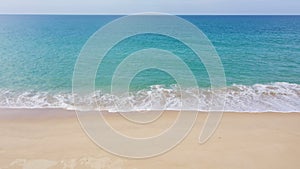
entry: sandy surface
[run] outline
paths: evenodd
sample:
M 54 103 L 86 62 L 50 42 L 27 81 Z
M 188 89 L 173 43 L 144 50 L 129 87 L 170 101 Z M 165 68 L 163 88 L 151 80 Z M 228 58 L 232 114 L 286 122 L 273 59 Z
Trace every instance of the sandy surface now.
M 134 160 L 136 159 L 128 159 L 115 156 L 101 149 L 88 138 L 81 128 L 74 111 L 69 111 L 57 109 L 0 109 L 0 168 L 23 168 L 27 169 L 60 168 L 81 168 L 85 169 L 92 168 L 102 168 L 149 169 L 166 169 L 170 168 L 197 169 L 240 169 L 245 168 L 254 169 L 300 169 L 300 113 L 225 113 L 219 127 L 211 139 L 204 144 L 198 144 L 198 137 L 207 114 L 200 112 L 198 118 L 191 132 L 183 142 L 165 154 L 153 158 Z M 158 120 L 151 124 L 145 125 L 132 124 L 117 115 L 107 115 L 105 116 L 114 128 L 125 134 L 138 137 L 152 136 L 162 131 L 167 127 L 172 124 L 177 114 L 173 112 L 167 112 Z

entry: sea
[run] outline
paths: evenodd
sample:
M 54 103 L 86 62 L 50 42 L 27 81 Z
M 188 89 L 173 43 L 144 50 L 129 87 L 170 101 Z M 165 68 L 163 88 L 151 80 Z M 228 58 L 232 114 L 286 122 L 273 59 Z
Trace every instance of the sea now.
M 82 106 L 88 109 L 104 110 L 109 112 L 122 111 L 142 111 L 162 108 L 175 111 L 180 109 L 205 111 L 209 109 L 212 94 L 221 93 L 226 95 L 224 111 L 235 112 L 300 112 L 300 16 L 222 16 L 184 15 L 179 17 L 189 21 L 202 31 L 212 43 L 219 56 L 223 66 L 226 79 L 226 87 L 214 89 L 210 87 L 210 80 L 204 65 L 195 62 L 191 53 L 176 41 L 161 35 L 145 34 L 129 38 L 124 41 L 125 45 L 116 46 L 103 60 L 105 66 L 97 72 L 95 80 L 95 91 L 86 95 L 81 101 Z M 115 15 L 0 15 L 0 108 L 52 108 L 75 109 L 74 96 L 72 89 L 72 81 L 75 64 L 83 47 L 89 38 L 106 24 L 123 16 Z M 129 94 L 117 96 L 110 92 L 111 75 L 120 62 L 120 58 L 130 54 L 131 49 L 155 48 L 157 45 L 168 51 L 182 53 L 181 57 L 194 72 L 197 82 L 197 88 L 180 88 L 174 78 L 164 71 L 153 69 L 148 69 L 140 72 L 132 79 L 129 89 Z M 188 102 L 183 108 L 181 103 L 182 99 L 193 100 Z M 123 104 L 123 109 L 115 109 L 116 105 Z M 179 76 L 182 70 L 174 68 Z M 185 98 L 181 97 L 181 93 L 185 93 Z

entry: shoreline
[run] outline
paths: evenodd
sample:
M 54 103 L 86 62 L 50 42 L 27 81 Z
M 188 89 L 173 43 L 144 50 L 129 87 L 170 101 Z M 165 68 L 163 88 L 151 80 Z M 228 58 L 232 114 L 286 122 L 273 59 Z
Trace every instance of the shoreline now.
M 40 107 L 33 108 L 25 107 L 0 107 L 0 115 L 4 113 L 5 114 L 9 112 L 16 112 L 25 111 L 25 113 L 30 113 L 38 111 L 45 111 L 47 110 L 52 112 L 53 111 L 75 112 L 76 114 L 76 111 L 86 112 L 93 111 L 99 111 L 97 110 L 81 110 L 69 109 L 57 107 L 44 107 L 46 108 Z M 283 114 L 296 113 L 300 113 L 300 111 L 237 111 L 225 110 L 227 111 L 223 111 L 223 113 L 227 113 L 250 114 L 261 114 L 268 113 L 266 114 L 275 113 Z M 105 110 L 100 110 L 102 113 L 107 114 L 126 113 L 142 113 L 162 111 L 167 112 L 178 112 L 179 110 L 168 109 L 166 110 L 149 110 L 131 111 L 121 112 Z M 208 113 L 208 111 L 188 110 L 184 110 L 183 108 L 182 112 L 187 112 L 196 111 L 199 113 Z
M 25 90 L 17 91 L 6 89 L 0 89 L 0 108 L 30 109 L 59 108 L 70 110 L 81 109 L 82 111 L 87 110 L 96 110 L 100 108 L 103 110 L 113 112 L 120 111 L 124 112 L 129 111 L 136 111 L 143 110 L 147 111 L 150 105 L 156 105 L 150 108 L 151 110 L 156 109 L 178 110 L 182 109 L 187 110 L 195 110 L 204 111 L 213 109 L 211 104 L 213 93 L 217 94 L 215 102 L 225 104 L 224 106 L 217 109 L 223 109 L 227 112 L 241 112 L 245 113 L 250 112 L 256 113 L 263 112 L 286 112 L 288 113 L 297 111 L 300 112 L 299 94 L 300 84 L 285 82 L 274 82 L 271 83 L 247 85 L 239 84 L 233 84 L 226 87 L 212 90 L 201 88 L 192 88 L 180 89 L 174 86 L 154 85 L 130 92 L 129 96 L 123 93 L 115 94 L 98 89 L 91 93 L 87 93 L 83 96 L 78 96 L 80 103 L 74 103 L 76 94 L 64 91 L 53 91 Z M 187 96 L 181 99 L 182 92 Z
M 75 111 L 59 109 L 0 109 L 0 169 L 22 167 L 37 168 L 41 169 L 47 165 L 51 168 L 83 168 L 87 169 L 92 168 L 124 168 L 128 169 L 139 168 L 155 168 L 159 169 L 170 168 L 189 168 L 193 169 L 206 168 L 252 168 L 263 168 L 261 169 L 273 168 L 277 169 L 286 168 L 297 169 L 300 165 L 298 158 L 300 154 L 299 142 L 300 142 L 300 113 L 224 113 L 219 126 L 214 134 L 205 144 L 198 144 L 198 138 L 208 113 L 199 113 L 196 122 L 188 136 L 178 145 L 166 153 L 156 157 L 136 160 L 118 157 L 106 152 L 91 141 L 80 126 Z M 125 134 L 140 137 L 145 137 L 156 134 L 172 124 L 177 115 L 171 111 L 167 111 L 160 119 L 150 124 L 144 125 L 133 124 L 119 117 L 117 113 L 107 113 L 104 115 L 114 128 Z

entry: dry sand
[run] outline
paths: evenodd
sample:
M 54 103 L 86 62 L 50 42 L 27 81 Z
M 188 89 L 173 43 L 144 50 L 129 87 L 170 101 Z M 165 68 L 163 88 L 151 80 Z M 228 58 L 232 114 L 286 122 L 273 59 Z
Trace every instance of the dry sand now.
M 187 169 L 242 169 L 246 168 L 253 169 L 300 169 L 300 113 L 225 113 L 221 122 L 217 130 L 211 139 L 204 144 L 198 144 L 198 137 L 207 114 L 200 112 L 197 121 L 191 132 L 183 142 L 168 152 L 162 155 L 153 158 L 136 160 L 118 157 L 106 152 L 93 143 L 86 135 L 81 128 L 74 111 L 69 111 L 58 109 L 0 109 L 0 168 L 23 168 L 28 169 L 59 168 L 78 168 L 87 169 L 91 168 L 134 169 L 174 169 L 178 168 Z M 170 125 L 176 117 L 176 113 L 172 112 L 166 112 L 161 118 L 152 124 L 142 126 L 135 124 L 131 124 L 117 115 L 107 115 L 105 116 L 114 127 L 124 133 L 129 135 L 142 137 L 156 134 Z

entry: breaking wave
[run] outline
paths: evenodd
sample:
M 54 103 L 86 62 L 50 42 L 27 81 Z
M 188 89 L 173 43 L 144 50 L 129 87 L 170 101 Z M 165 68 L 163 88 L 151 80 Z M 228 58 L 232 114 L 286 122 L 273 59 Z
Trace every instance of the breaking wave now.
M 181 90 L 178 86 L 174 85 L 167 87 L 160 85 L 156 85 L 149 87 L 149 89 L 142 90 L 121 95 L 114 95 L 105 93 L 98 91 L 79 98 L 76 102 L 76 108 L 83 110 L 104 110 L 112 112 L 121 111 L 123 112 L 149 110 L 160 110 L 164 109 L 169 110 L 190 110 L 207 111 L 211 102 L 212 95 L 216 96 L 221 95 L 226 95 L 224 111 L 237 112 L 300 112 L 300 85 L 283 82 L 278 82 L 270 84 L 256 84 L 251 86 L 239 85 L 233 85 L 226 88 L 212 90 L 210 89 L 187 89 Z M 0 107 L 5 108 L 60 108 L 72 110 L 75 110 L 74 99 L 73 93 L 63 92 L 56 93 L 36 91 L 27 91 L 23 92 L 4 89 L 0 89 Z M 189 103 L 182 107 L 182 102 Z

